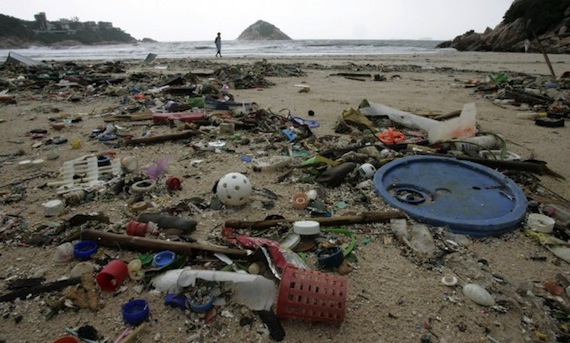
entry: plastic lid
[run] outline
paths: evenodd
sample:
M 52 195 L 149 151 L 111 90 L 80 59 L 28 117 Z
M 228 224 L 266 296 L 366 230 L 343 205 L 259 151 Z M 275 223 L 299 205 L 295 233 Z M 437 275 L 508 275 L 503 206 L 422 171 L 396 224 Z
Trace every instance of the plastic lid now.
M 524 218 L 527 208 L 526 196 L 515 182 L 503 174 L 483 165 L 448 157 L 426 156 L 411 156 L 397 159 L 382 166 L 375 175 L 374 180 L 375 188 L 386 203 L 405 212 L 414 219 L 436 226 L 448 226 L 453 233 L 481 237 L 497 235 L 516 229 Z
M 156 254 L 153 259 L 153 265 L 158 268 L 162 268 L 167 266 L 172 263 L 175 259 L 176 256 L 174 252 L 170 251 L 166 250 L 168 251 L 163 251 Z
M 80 260 L 84 260 L 89 259 L 89 257 L 97 251 L 98 247 L 97 243 L 93 241 L 78 241 L 74 246 L 74 257 Z
M 320 233 L 320 225 L 318 222 L 314 221 L 298 221 L 293 223 L 294 233 L 301 235 L 315 235 Z
M 135 299 L 123 305 L 121 310 L 122 312 L 124 321 L 128 324 L 135 326 L 139 325 L 147 319 L 149 315 L 149 306 L 147 301 L 143 299 Z

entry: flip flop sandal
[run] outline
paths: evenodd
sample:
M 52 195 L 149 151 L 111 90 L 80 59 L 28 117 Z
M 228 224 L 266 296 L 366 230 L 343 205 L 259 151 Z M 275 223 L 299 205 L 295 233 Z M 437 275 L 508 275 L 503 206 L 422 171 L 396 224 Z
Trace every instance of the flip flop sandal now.
M 310 127 L 308 128 L 315 128 L 320 126 L 320 125 L 317 121 L 309 120 L 298 117 L 290 116 L 290 118 L 289 119 L 301 125 L 306 125 Z

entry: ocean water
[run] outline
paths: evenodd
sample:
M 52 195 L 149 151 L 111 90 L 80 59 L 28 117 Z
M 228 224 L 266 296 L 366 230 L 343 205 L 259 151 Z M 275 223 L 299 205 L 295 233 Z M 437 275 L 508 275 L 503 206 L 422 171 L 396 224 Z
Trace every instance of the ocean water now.
M 295 40 L 273 41 L 249 41 L 223 40 L 222 55 L 226 57 L 301 56 L 344 55 L 375 55 L 398 54 L 431 54 L 450 50 L 434 48 L 442 41 L 426 40 Z M 12 51 L 32 59 L 40 61 L 59 60 L 116 60 L 143 59 L 150 53 L 156 54 L 158 58 L 189 58 L 214 57 L 216 52 L 213 40 L 206 41 L 166 42 L 87 46 L 59 47 L 52 48 L 36 47 L 24 49 L 0 49 L 0 61 L 5 60 L 11 50 Z

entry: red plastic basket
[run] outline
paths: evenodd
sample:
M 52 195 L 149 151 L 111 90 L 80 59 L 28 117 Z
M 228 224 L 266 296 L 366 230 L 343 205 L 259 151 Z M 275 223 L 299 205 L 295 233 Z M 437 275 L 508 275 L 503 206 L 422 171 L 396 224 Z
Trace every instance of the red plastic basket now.
M 316 271 L 301 269 L 287 264 L 283 271 L 278 294 L 276 314 L 278 318 L 298 319 L 336 324 L 340 324 L 344 321 L 347 286 L 347 280 L 343 277 L 338 275 L 321 273 Z

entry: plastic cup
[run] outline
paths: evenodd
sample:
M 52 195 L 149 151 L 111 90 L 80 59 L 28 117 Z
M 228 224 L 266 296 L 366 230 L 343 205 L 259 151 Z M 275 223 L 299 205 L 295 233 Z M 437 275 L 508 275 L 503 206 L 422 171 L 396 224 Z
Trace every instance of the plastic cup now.
M 121 284 L 128 273 L 128 266 L 123 261 L 119 260 L 113 260 L 106 265 L 97 275 L 96 279 L 98 284 L 102 290 L 107 291 L 115 291 Z

